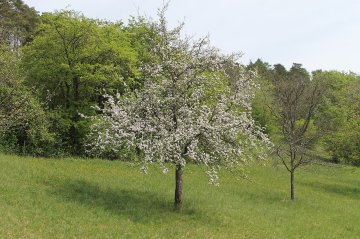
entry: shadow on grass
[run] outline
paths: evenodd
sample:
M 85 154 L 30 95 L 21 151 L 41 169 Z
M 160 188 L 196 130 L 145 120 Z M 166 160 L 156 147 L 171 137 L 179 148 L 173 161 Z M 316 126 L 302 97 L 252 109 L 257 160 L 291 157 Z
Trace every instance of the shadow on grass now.
M 165 200 L 164 198 L 157 194 L 145 191 L 119 189 L 115 191 L 115 190 L 108 188 L 104 188 L 94 183 L 82 180 L 65 180 L 52 185 L 52 194 L 63 199 L 81 204 L 82 205 L 92 208 L 101 208 L 114 214 L 125 217 L 135 222 L 152 223 L 159 221 L 164 222 L 173 220 L 182 219 L 197 221 L 200 223 L 220 223 L 208 218 L 205 212 L 192 209 L 187 207 L 179 212 L 174 210 L 172 201 Z
M 360 188 L 358 187 L 348 185 L 338 184 L 328 184 L 316 182 L 302 182 L 301 184 L 315 189 L 319 191 L 327 192 L 328 193 L 332 193 L 340 195 L 354 199 L 360 199 Z

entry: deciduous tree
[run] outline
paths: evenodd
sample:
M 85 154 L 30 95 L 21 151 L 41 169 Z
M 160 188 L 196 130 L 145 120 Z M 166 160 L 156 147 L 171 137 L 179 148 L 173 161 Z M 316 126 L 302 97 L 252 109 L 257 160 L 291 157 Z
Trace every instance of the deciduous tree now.
M 38 15 L 34 8 L 31 8 L 27 5 L 21 0 L 0 0 L 0 43 L 9 45 L 13 51 L 18 52 L 19 47 L 30 41 L 34 32 L 36 25 L 38 21 Z
M 73 154 L 83 154 L 83 140 L 89 128 L 89 121 L 79 118 L 79 113 L 92 114 L 90 106 L 101 102 L 104 89 L 108 92 L 121 92 L 126 88 L 132 87 L 137 71 L 136 67 L 137 57 L 136 51 L 131 47 L 128 35 L 124 30 L 121 22 L 117 23 L 106 22 L 87 18 L 81 14 L 73 11 L 65 10 L 53 13 L 46 13 L 42 15 L 33 42 L 24 48 L 23 65 L 27 72 L 27 84 L 34 86 L 38 89 L 40 99 L 46 103 L 48 112 L 53 119 L 53 131 L 59 136 L 67 151 Z
M 319 134 L 317 133 L 313 124 L 314 120 L 314 116 L 321 101 L 324 92 L 324 88 L 320 79 L 316 79 L 310 80 L 310 74 L 299 64 L 294 64 L 289 72 L 282 65 L 275 65 L 273 82 L 274 88 L 274 93 L 273 112 L 278 121 L 282 134 L 282 142 L 277 142 L 276 151 L 282 162 L 290 174 L 290 191 L 291 199 L 295 200 L 295 170 L 302 165 L 310 163 L 313 158 L 309 155 L 309 151 L 318 138 Z
M 24 118 L 24 112 L 23 105 L 25 101 L 26 97 L 22 89 L 23 87 L 22 85 L 23 77 L 20 73 L 19 68 L 19 60 L 10 49 L 8 46 L 0 45 L 0 132 L 2 133 L 6 131 L 11 127 L 16 124 Z
M 33 94 L 33 90 L 25 86 L 24 81 L 24 77 L 20 67 L 20 60 L 14 51 L 12 51 L 8 45 L 2 46 L 0 44 L 0 138 L 1 136 L 0 143 L 5 148 L 17 151 L 18 153 L 20 148 L 25 152 L 25 144 L 27 149 L 32 146 L 31 152 L 35 154 L 43 154 L 43 146 L 51 141 L 52 137 L 48 132 L 46 116 L 40 104 Z M 9 141 L 14 140 L 14 142 Z
M 107 101 L 102 109 L 103 115 L 94 118 L 96 123 L 93 133 L 98 136 L 93 145 L 93 150 L 102 150 L 110 147 L 115 150 L 125 145 L 138 151 L 142 158 L 144 172 L 149 164 L 158 163 L 166 172 L 172 165 L 175 169 L 175 208 L 180 208 L 183 201 L 183 171 L 188 162 L 206 165 L 208 169 L 207 173 L 211 183 L 217 183 L 217 171 L 223 167 L 237 167 L 248 158 L 246 152 L 247 147 L 255 148 L 262 143 L 267 142 L 267 138 L 255 124 L 251 116 L 251 110 L 250 101 L 253 96 L 254 85 L 252 72 L 248 72 L 241 66 L 235 63 L 238 55 L 224 56 L 217 49 L 211 46 L 208 37 L 195 40 L 181 36 L 182 25 L 172 30 L 168 29 L 163 9 L 159 14 L 159 21 L 150 23 L 152 29 L 159 34 L 154 40 L 154 46 L 151 52 L 153 59 L 141 67 L 142 74 L 145 78 L 143 89 L 114 97 L 107 95 Z M 224 69 L 230 65 L 238 68 L 238 75 L 230 80 Z
M 324 79 L 327 87 L 327 93 L 324 102 L 321 107 L 316 121 L 317 125 L 327 134 L 323 137 L 323 141 L 331 156 L 333 162 L 360 165 L 360 80 L 359 76 L 353 73 L 346 73 L 333 71 L 327 72 L 317 71 L 314 77 Z

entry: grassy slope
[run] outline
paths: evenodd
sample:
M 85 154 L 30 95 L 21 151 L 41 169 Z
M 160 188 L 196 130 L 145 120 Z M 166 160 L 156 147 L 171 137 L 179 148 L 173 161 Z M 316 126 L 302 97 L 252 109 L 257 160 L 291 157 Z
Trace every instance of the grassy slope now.
M 154 168 L 149 175 L 143 175 L 126 163 L 95 160 L 57 160 L 24 158 L 0 155 L 0 238 L 357 238 L 360 234 L 360 169 L 348 167 L 340 168 L 318 168 L 303 170 L 297 174 L 297 199 L 295 203 L 288 201 L 288 174 L 281 168 L 262 167 L 258 166 L 248 169 L 255 182 L 233 180 L 228 173 L 223 173 L 220 187 L 209 186 L 202 171 L 195 167 L 189 167 L 185 173 L 185 197 L 184 210 L 180 213 L 172 211 L 173 191 L 173 174 L 164 175 Z

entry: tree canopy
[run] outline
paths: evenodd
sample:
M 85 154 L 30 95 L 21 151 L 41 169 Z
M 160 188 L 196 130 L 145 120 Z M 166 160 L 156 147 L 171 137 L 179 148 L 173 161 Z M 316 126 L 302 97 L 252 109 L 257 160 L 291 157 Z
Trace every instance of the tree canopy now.
M 83 152 L 83 141 L 88 129 L 88 124 L 86 120 L 80 118 L 78 114 L 94 114 L 90 106 L 101 103 L 104 92 L 123 92 L 126 88 L 136 87 L 135 78 L 137 74 L 137 52 L 132 48 L 129 35 L 125 31 L 121 23 L 113 23 L 90 19 L 77 12 L 65 10 L 59 12 L 43 14 L 40 19 L 40 23 L 37 28 L 36 34 L 32 43 L 24 48 L 23 65 L 27 72 L 27 84 L 35 86 L 38 90 L 40 97 L 53 117 L 53 128 L 62 139 L 72 153 L 79 154 Z
M 18 51 L 19 47 L 31 41 L 32 37 L 38 21 L 38 15 L 35 9 L 28 6 L 21 0 L 0 0 L 0 43 L 4 44 L 8 44 L 13 50 Z
M 192 162 L 208 166 L 207 173 L 211 183 L 217 183 L 217 170 L 223 167 L 234 167 L 238 166 L 247 159 L 246 146 L 256 147 L 268 141 L 266 137 L 252 119 L 250 102 L 253 96 L 253 90 L 255 86 L 252 73 L 236 63 L 237 55 L 226 56 L 219 53 L 218 49 L 211 46 L 208 37 L 195 40 L 181 36 L 182 25 L 173 29 L 168 29 L 164 11 L 159 11 L 159 22 L 151 22 L 150 26 L 158 35 L 151 50 L 152 59 L 150 63 L 142 65 L 140 69 L 144 78 L 144 87 L 136 91 L 117 95 L 117 97 L 107 96 L 107 101 L 101 110 L 103 114 L 93 118 L 97 123 L 94 128 L 94 134 L 98 135 L 96 143 L 92 146 L 94 150 L 100 150 L 108 148 L 118 149 L 125 146 L 139 150 L 144 172 L 148 164 L 157 163 L 166 173 L 169 166 L 173 166 L 176 172 L 175 205 L 180 206 L 182 202 L 182 173 L 187 163 Z M 230 66 L 237 68 L 239 73 L 234 80 L 230 78 L 225 69 Z

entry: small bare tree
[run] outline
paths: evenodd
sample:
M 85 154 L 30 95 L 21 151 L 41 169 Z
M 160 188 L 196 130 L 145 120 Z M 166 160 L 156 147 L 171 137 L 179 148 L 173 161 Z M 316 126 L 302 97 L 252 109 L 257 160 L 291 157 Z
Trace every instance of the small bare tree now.
M 313 121 L 314 116 L 322 98 L 324 90 L 320 80 L 311 80 L 310 76 L 304 68 L 299 64 L 293 64 L 292 68 L 288 72 L 282 65 L 276 65 L 274 69 L 274 76 L 273 81 L 275 101 L 272 106 L 273 112 L 280 126 L 282 135 L 282 142 L 277 143 L 276 152 L 285 167 L 290 174 L 291 201 L 295 199 L 295 170 L 302 165 L 310 163 L 314 158 L 310 156 L 309 151 L 316 141 L 319 135 L 314 128 Z

